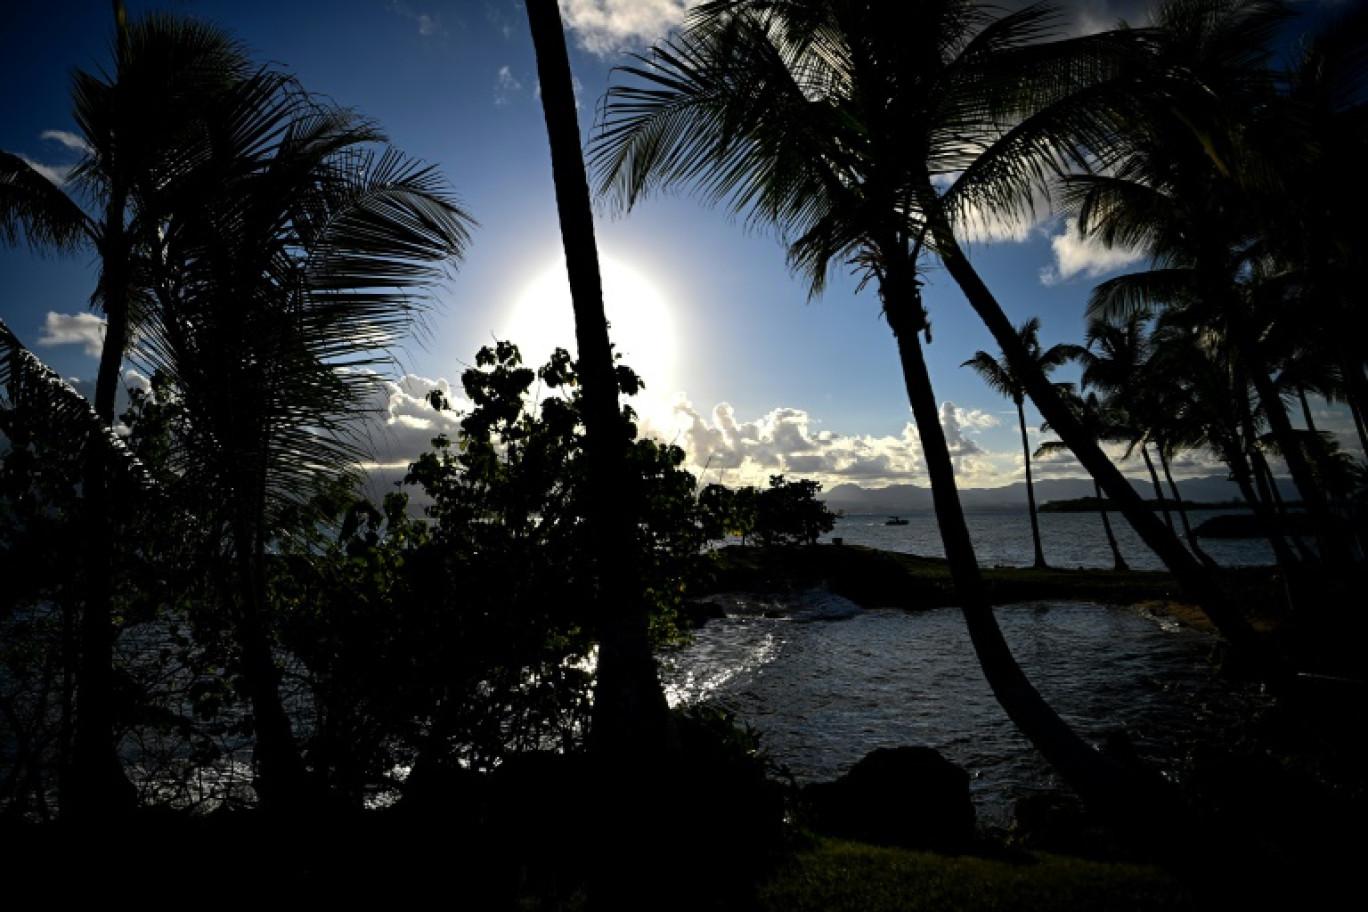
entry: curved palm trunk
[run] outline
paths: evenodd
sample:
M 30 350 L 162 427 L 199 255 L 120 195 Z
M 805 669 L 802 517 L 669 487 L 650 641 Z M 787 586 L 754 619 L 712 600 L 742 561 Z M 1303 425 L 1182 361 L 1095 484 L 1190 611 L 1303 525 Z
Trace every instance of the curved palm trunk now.
M 1032 362 L 999 304 L 965 256 L 949 229 L 943 226 L 936 230 L 935 244 L 941 260 L 1012 364 L 1038 410 L 1112 500 L 1148 547 L 1156 553 L 1228 641 L 1239 650 L 1263 658 L 1265 653 L 1252 627 L 1203 566 L 1187 550 L 1172 531 L 1163 525 L 1112 463 L 1044 375 Z
M 925 327 L 924 314 L 915 285 L 900 289 L 896 267 L 884 278 L 885 311 L 896 338 L 908 396 L 918 427 L 931 484 L 934 506 L 954 585 L 980 666 L 999 704 L 1014 723 L 1062 777 L 1090 806 L 1105 812 L 1120 812 L 1136 784 L 1121 766 L 1083 741 L 1048 705 L 1021 670 L 1003 636 L 986 593 L 957 492 L 954 471 L 918 335 Z
M 663 751 L 668 741 L 668 710 L 650 644 L 636 537 L 636 502 L 621 481 L 626 478 L 626 437 L 618 402 L 616 379 L 603 301 L 590 195 L 582 155 L 568 56 L 556 0 L 528 0 L 527 11 L 534 44 L 550 147 L 560 226 L 570 284 L 585 410 L 585 435 L 594 535 L 601 601 L 597 678 L 590 738 L 591 750 L 617 757 L 649 755 Z
M 1094 479 L 1095 496 L 1098 501 L 1101 518 L 1107 540 L 1114 559 L 1114 571 L 1130 571 L 1129 566 L 1122 555 L 1110 521 L 1105 498 L 1098 482 Z
M 1018 413 L 1021 438 L 1023 449 L 1027 494 L 1034 549 L 1034 569 L 1046 569 L 1047 565 L 1043 552 L 1036 502 L 1034 494 L 1031 464 L 1031 456 L 1027 433 L 1023 402 L 1017 398 L 1016 405 Z

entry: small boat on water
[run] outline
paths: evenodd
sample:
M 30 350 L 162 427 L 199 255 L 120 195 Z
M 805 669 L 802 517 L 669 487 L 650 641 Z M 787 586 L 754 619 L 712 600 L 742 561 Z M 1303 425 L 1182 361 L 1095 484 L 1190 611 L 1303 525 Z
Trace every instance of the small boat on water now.
M 909 521 L 908 520 L 898 516 L 890 516 L 885 520 L 885 525 L 893 526 L 898 525 L 907 525 Z

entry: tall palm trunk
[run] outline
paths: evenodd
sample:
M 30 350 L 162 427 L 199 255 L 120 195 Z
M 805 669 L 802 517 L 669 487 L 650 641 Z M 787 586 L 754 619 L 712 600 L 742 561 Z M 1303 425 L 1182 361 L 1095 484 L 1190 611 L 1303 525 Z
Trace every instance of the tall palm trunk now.
M 108 459 L 102 447 L 90 447 L 83 485 L 86 531 L 85 600 L 80 623 L 80 644 L 72 754 L 62 787 L 61 814 L 69 819 L 95 819 L 123 813 L 135 807 L 138 796 L 119 759 L 114 734 L 114 654 L 117 637 L 112 601 L 114 582 L 114 507 L 110 500 Z M 111 187 L 100 246 L 106 330 L 97 375 L 94 408 L 102 424 L 113 428 L 118 378 L 129 334 L 129 261 L 132 246 L 124 225 L 126 188 L 117 183 Z
M 1019 397 L 1016 401 L 1024 460 L 1027 495 L 1034 549 L 1034 569 L 1047 569 L 1047 564 L 1043 552 L 1036 501 L 1034 493 L 1031 463 L 1031 453 L 1028 440 L 1023 401 Z
M 983 583 L 958 494 L 952 464 L 919 338 L 926 325 L 919 292 L 910 278 L 900 275 L 901 267 L 890 263 L 882 284 L 886 314 L 897 341 L 906 390 L 919 431 L 931 485 L 935 510 L 956 593 L 983 673 L 1002 709 L 1068 784 L 1095 809 L 1119 811 L 1134 783 L 1119 765 L 1087 744 L 1059 717 L 1034 688 L 1014 658 L 996 620 Z
M 935 228 L 936 249 L 943 263 L 1016 370 L 1037 409 L 1112 500 L 1147 546 L 1160 558 L 1234 648 L 1262 658 L 1263 648 L 1250 624 L 1220 588 L 1209 572 L 1196 560 L 1171 530 L 1162 524 L 1102 450 L 1041 371 L 1035 368 L 998 302 L 964 254 L 947 225 Z
M 551 155 L 559 219 L 571 291 L 584 402 L 585 442 L 589 476 L 589 497 L 600 601 L 598 668 L 590 737 L 591 748 L 608 755 L 649 755 L 664 750 L 668 737 L 668 711 L 650 644 L 637 538 L 637 500 L 622 480 L 630 478 L 626 463 L 627 436 L 618 401 L 616 377 L 604 308 L 590 194 L 581 151 L 581 139 L 562 24 L 556 0 L 528 0 L 527 11 L 535 49 Z

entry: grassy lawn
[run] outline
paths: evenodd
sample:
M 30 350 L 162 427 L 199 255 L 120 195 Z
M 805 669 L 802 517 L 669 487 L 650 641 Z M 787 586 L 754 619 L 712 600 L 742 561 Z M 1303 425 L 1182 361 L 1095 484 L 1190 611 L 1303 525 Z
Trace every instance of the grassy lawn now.
M 1099 910 L 1172 910 L 1197 908 L 1192 896 L 1160 867 L 1095 861 L 1037 853 L 1023 853 L 1018 860 L 995 860 L 972 856 L 947 856 L 833 840 L 823 840 L 785 861 L 759 891 L 759 909 L 769 912 L 946 912 L 1037 910 L 1092 912 Z

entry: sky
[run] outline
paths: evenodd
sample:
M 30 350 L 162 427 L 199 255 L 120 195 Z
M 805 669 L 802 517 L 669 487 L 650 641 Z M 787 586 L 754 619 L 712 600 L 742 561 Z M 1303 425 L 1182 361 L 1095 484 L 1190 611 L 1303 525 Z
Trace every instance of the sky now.
M 375 477 L 394 478 L 441 432 L 455 433 L 455 417 L 435 415 L 425 404 L 426 391 L 441 386 L 460 408 L 459 377 L 481 346 L 509 338 L 536 367 L 557 344 L 573 350 L 573 328 L 531 38 L 520 0 L 126 0 L 131 17 L 153 9 L 204 18 L 232 32 L 260 63 L 274 63 L 295 74 L 305 88 L 373 118 L 403 153 L 438 167 L 477 224 L 467 255 L 433 296 L 433 308 L 398 357 L 372 441 Z M 623 216 L 600 210 L 597 228 L 613 342 L 647 387 L 633 402 L 645 432 L 681 446 L 701 483 L 764 484 L 772 474 L 869 487 L 927 483 L 894 342 L 872 287 L 857 292 L 858 278 L 837 270 L 821 298 L 809 299 L 806 283 L 790 275 L 777 237 L 686 194 L 650 197 Z M 70 72 L 109 66 L 112 19 L 109 0 L 8 0 L 0 32 L 0 148 L 23 156 L 59 184 L 80 153 L 70 112 Z M 995 488 L 1024 480 L 1016 409 L 961 364 L 980 350 L 999 350 L 944 271 L 932 268 L 923 293 L 934 331 L 927 359 L 962 488 Z M 1097 280 L 1142 265 L 1080 241 L 1061 218 L 1045 217 L 1004 239 L 971 245 L 970 256 L 1014 324 L 1039 316 L 1041 344 L 1083 341 L 1085 302 Z M 96 273 L 89 253 L 70 258 L 40 257 L 23 247 L 0 250 L 0 318 L 39 356 L 84 393 L 92 389 L 102 325 L 88 304 Z M 560 0 L 586 139 L 615 68 L 678 25 L 692 0 Z M 1144 19 L 1145 2 L 1078 2 L 1067 7 L 1061 23 L 1076 33 Z M 1083 477 L 1082 469 L 1068 456 L 1033 464 L 1035 477 Z M 1200 457 L 1184 457 L 1174 468 L 1179 476 L 1221 474 L 1224 468 Z M 1321 407 L 1318 419 L 1352 445 L 1344 413 Z M 1033 447 L 1042 439 L 1039 416 L 1027 405 Z M 1144 466 L 1135 458 L 1121 467 L 1138 477 Z M 1066 367 L 1054 378 L 1072 380 L 1078 371 Z M 143 382 L 131 363 L 127 383 Z

